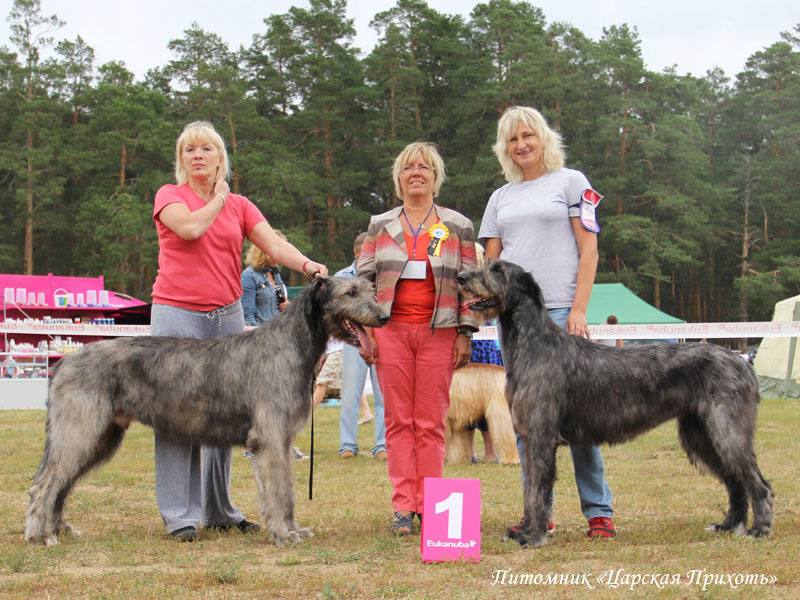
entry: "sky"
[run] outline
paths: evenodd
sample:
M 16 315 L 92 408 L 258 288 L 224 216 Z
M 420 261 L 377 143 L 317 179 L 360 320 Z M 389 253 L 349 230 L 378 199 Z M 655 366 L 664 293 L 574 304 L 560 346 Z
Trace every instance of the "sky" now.
M 542 8 L 547 24 L 557 21 L 572 24 L 593 40 L 600 39 L 603 27 L 625 24 L 637 28 L 646 68 L 658 72 L 675 65 L 679 74 L 705 75 L 708 69 L 719 66 L 733 79 L 750 55 L 781 40 L 780 33 L 793 30 L 800 22 L 800 0 L 670 0 L 666 2 L 645 2 L 641 0 L 530 0 L 530 4 Z M 233 49 L 250 45 L 253 34 L 265 32 L 263 18 L 269 14 L 284 13 L 293 5 L 307 7 L 306 0 L 130 0 L 124 3 L 111 0 L 40 0 L 43 16 L 57 15 L 67 25 L 55 33 L 56 40 L 74 40 L 78 34 L 94 49 L 97 65 L 120 59 L 140 80 L 151 67 L 163 66 L 173 57 L 167 46 L 169 40 L 181 37 L 194 20 L 205 30 L 216 33 Z M 353 19 L 357 34 L 353 44 L 367 54 L 377 40 L 377 34 L 368 24 L 375 14 L 394 6 L 396 0 L 347 0 L 347 14 Z M 427 0 L 430 7 L 444 14 L 461 14 L 466 20 L 478 0 Z M 0 24 L 0 44 L 12 48 L 7 20 L 13 0 L 0 0 L 3 18 Z

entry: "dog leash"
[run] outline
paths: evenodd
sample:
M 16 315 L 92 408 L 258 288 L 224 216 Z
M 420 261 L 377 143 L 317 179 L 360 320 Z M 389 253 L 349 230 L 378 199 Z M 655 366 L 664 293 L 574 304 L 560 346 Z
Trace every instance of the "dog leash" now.
M 313 394 L 313 381 L 312 384 L 312 395 L 311 420 L 309 462 L 309 500 L 313 500 L 313 473 L 314 451 L 314 417 Z
M 314 409 L 313 402 L 314 382 L 312 378 L 311 389 L 311 400 L 312 404 L 311 409 L 311 418 L 309 467 L 309 500 L 313 500 L 313 474 L 314 452 Z M 318 270 L 311 274 L 311 282 L 318 276 L 320 276 L 320 271 Z

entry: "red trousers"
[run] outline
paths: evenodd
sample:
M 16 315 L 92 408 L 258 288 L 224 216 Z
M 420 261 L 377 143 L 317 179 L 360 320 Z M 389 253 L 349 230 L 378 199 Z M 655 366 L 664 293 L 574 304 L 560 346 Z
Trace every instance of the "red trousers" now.
M 407 510 L 422 514 L 424 477 L 442 477 L 445 452 L 445 418 L 449 405 L 449 390 L 453 374 L 453 349 L 457 333 L 455 327 L 431 330 L 428 323 L 405 323 L 390 320 L 384 327 L 373 330 L 378 347 L 377 373 L 384 399 L 388 472 L 393 488 L 392 504 L 395 512 Z

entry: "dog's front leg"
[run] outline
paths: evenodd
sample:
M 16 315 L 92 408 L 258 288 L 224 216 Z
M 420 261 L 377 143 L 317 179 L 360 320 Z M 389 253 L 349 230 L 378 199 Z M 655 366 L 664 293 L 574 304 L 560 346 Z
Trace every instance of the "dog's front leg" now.
M 294 476 L 290 453 L 282 448 L 261 448 L 252 460 L 252 465 L 259 493 L 259 505 L 261 517 L 271 541 L 280 546 L 289 543 L 297 543 L 313 535 L 310 530 L 301 528 L 294 522 Z
M 539 436 L 540 443 L 534 444 L 529 440 L 524 440 L 523 469 L 524 519 L 518 528 L 509 528 L 507 537 L 516 541 L 522 547 L 531 546 L 536 547 L 544 545 L 547 540 L 547 527 L 551 518 L 553 494 L 553 487 L 556 475 L 555 449 L 545 436 Z

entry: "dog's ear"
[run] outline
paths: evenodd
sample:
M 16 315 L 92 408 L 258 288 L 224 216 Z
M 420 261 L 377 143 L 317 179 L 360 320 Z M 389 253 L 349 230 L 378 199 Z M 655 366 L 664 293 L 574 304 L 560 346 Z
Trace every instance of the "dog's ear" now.
M 329 283 L 326 278 L 316 277 L 310 282 L 290 306 L 297 306 L 303 313 L 310 314 L 319 310 L 322 304 L 328 296 L 329 292 Z
M 526 282 L 528 294 L 532 297 L 535 303 L 539 309 L 544 310 L 545 305 L 542 292 L 540 287 L 533 277 L 530 273 L 525 273 L 526 277 Z
M 322 290 L 326 290 L 328 286 L 328 279 L 323 277 L 317 276 L 311 281 L 310 286 L 317 292 Z
M 313 296 L 315 303 L 319 305 L 327 299 L 330 288 L 330 282 L 328 278 L 317 276 L 311 282 L 309 286 L 313 291 Z

